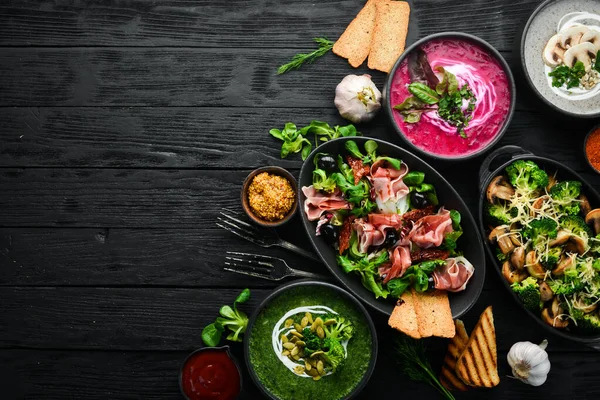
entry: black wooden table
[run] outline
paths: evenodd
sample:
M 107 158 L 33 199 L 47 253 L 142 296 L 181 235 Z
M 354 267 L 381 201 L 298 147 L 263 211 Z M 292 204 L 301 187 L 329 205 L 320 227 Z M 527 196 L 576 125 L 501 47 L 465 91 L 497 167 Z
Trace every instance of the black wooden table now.
M 179 398 L 177 371 L 186 354 L 201 345 L 201 328 L 215 318 L 220 305 L 231 302 L 241 288 L 251 287 L 252 299 L 245 309 L 252 310 L 277 284 L 222 271 L 224 251 L 233 249 L 285 257 L 292 266 L 314 270 L 324 269 L 282 250 L 258 248 L 214 226 L 220 207 L 239 207 L 240 184 L 251 169 L 265 165 L 280 165 L 297 174 L 301 165 L 298 157 L 279 159 L 279 145 L 267 132 L 289 121 L 302 125 L 314 119 L 345 125 L 332 104 L 336 84 L 348 73 L 370 73 L 381 89 L 385 74 L 351 69 L 346 61 L 330 54 L 299 71 L 276 77 L 276 68 L 296 53 L 312 48 L 311 37 L 337 38 L 364 3 L 358 0 L 274 0 L 118 1 L 98 0 L 86 2 L 58 1 L 1 1 L 0 10 L 0 397 L 42 399 Z M 496 273 L 489 269 L 483 294 L 464 320 L 470 330 L 486 305 L 494 305 L 502 382 L 495 390 L 470 392 L 458 398 L 599 399 L 600 395 L 600 354 L 582 345 L 547 336 L 505 292 Z M 413 1 L 408 43 L 429 34 L 454 29 L 477 35 L 493 44 L 518 72 L 512 47 L 519 28 L 538 2 L 485 0 Z M 600 189 L 600 177 L 592 173 L 582 157 L 582 138 L 596 121 L 562 118 L 537 101 L 522 79 L 518 79 L 518 99 L 511 127 L 500 144 L 517 144 L 539 155 L 554 158 L 576 169 Z M 379 330 L 380 352 L 376 370 L 361 398 L 436 398 L 435 390 L 407 379 L 398 372 L 391 350 L 393 336 L 383 316 L 373 313 Z M 552 368 L 547 384 L 535 389 L 510 378 L 505 354 L 514 342 L 524 340 L 538 342 L 547 337 Z M 478 159 L 456 164 L 433 163 L 476 211 Z M 358 127 L 366 135 L 400 143 L 381 114 L 370 124 Z M 281 234 L 308 248 L 298 217 Z M 430 340 L 431 361 L 439 366 L 445 344 Z M 246 378 L 243 399 L 261 398 L 255 387 Z

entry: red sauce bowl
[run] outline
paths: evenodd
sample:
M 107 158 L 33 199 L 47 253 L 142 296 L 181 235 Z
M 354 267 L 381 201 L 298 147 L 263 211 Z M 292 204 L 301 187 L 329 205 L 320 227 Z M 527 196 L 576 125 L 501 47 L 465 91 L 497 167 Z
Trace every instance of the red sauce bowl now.
M 498 142 L 507 129 L 515 109 L 516 93 L 513 75 L 507 63 L 496 49 L 483 40 L 472 35 L 458 32 L 446 32 L 428 36 L 418 41 L 411 46 L 399 57 L 389 75 L 383 91 L 384 107 L 391 123 L 398 134 L 406 143 L 410 150 L 437 160 L 466 160 L 483 154 Z M 478 98 L 473 117 L 465 129 L 468 138 L 461 138 L 455 128 L 431 113 L 424 114 L 418 123 L 407 123 L 394 107 L 411 95 L 407 88 L 411 78 L 408 68 L 409 55 L 417 48 L 423 49 L 427 55 L 432 68 L 439 66 L 455 69 L 460 85 L 468 83 Z
M 180 388 L 183 397 L 188 400 L 233 400 L 237 399 L 241 391 L 242 385 L 242 376 L 239 365 L 230 352 L 229 346 L 221 347 L 207 347 L 196 350 L 189 355 L 184 362 L 181 368 L 179 380 Z

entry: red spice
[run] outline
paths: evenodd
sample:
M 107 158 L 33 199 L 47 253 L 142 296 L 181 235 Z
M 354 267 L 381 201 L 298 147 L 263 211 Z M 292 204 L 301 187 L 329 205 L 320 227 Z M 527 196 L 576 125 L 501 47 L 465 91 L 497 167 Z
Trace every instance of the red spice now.
M 598 128 L 589 135 L 586 144 L 585 148 L 586 154 L 590 164 L 597 170 L 600 170 L 600 128 Z

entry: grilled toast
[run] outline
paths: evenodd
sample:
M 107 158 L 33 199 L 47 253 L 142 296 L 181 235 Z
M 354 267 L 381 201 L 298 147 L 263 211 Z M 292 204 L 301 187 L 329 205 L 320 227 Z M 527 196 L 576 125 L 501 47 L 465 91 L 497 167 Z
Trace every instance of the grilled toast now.
M 466 385 L 476 387 L 493 387 L 499 384 L 500 380 L 497 368 L 497 357 L 496 338 L 492 311 L 492 307 L 490 306 L 485 309 L 473 331 L 465 348 L 456 363 L 455 371 L 457 375 Z
M 469 337 L 464 325 L 463 321 L 457 319 L 455 322 L 456 334 L 449 342 L 446 355 L 443 364 L 440 375 L 440 383 L 449 390 L 455 390 L 466 391 L 468 388 L 457 376 L 455 372 L 456 363 L 458 359 L 468 343 Z

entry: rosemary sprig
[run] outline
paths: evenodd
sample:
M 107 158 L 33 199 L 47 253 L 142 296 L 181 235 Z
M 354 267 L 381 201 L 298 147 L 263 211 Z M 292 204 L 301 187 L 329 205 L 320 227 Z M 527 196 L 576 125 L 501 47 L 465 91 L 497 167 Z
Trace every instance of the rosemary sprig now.
M 435 388 L 448 400 L 455 400 L 455 397 L 440 382 L 433 372 L 426 355 L 425 348 L 422 340 L 416 340 L 402 334 L 398 338 L 396 344 L 396 350 L 399 357 L 399 362 L 403 373 L 407 375 L 411 380 L 423 382 L 428 384 Z
M 332 49 L 334 42 L 331 41 L 325 38 L 313 38 L 313 41 L 319 45 L 318 49 L 312 52 L 308 53 L 301 53 L 294 55 L 291 61 L 279 67 L 276 74 L 282 74 L 291 70 L 300 68 L 305 63 L 309 64 L 313 62 L 318 58 L 322 56 Z

